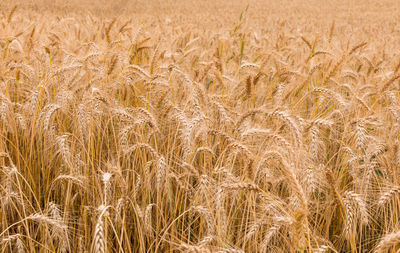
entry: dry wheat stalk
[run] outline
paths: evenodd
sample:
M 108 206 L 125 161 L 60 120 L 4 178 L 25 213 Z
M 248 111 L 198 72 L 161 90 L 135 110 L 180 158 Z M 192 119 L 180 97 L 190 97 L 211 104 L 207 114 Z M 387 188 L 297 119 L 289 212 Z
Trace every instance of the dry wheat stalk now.
M 396 232 L 394 233 L 388 234 L 383 237 L 378 244 L 376 248 L 375 252 L 387 252 L 388 248 L 389 248 L 396 245 L 400 240 L 400 232 Z

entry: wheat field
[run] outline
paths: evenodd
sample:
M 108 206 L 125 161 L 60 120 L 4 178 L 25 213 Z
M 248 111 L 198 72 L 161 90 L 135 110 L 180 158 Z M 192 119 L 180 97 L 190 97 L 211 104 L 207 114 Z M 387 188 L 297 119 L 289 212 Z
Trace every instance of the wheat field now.
M 0 252 L 180 252 L 195 253 L 288 252 L 311 253 L 334 252 L 400 252 L 400 26 L 398 22 L 400 3 L 396 0 L 353 0 L 211 1 L 180 0 L 120 1 L 3 0 L 0 7 Z

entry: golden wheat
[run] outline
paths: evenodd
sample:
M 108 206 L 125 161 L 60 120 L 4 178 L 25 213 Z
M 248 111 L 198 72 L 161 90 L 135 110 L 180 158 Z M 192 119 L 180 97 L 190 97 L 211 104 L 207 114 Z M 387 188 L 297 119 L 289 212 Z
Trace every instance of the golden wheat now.
M 397 2 L 393 0 L 346 1 L 342 0 L 250 1 L 248 5 L 238 1 L 135 1 L 90 1 L 4 0 L 0 5 L 0 252 L 346 252 L 395 252 L 399 250 L 400 204 L 400 151 L 398 138 L 400 133 L 399 29 L 397 25 Z

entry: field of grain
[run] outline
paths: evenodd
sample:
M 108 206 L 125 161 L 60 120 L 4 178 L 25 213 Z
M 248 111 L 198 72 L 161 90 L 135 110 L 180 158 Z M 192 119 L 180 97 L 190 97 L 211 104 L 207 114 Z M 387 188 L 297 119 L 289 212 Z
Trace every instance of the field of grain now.
M 190 253 L 285 252 L 313 253 L 332 252 L 399 252 L 400 247 L 400 3 L 396 0 L 354 0 L 210 1 L 181 0 L 119 1 L 4 0 L 0 4 L 0 252 L 186 252 Z

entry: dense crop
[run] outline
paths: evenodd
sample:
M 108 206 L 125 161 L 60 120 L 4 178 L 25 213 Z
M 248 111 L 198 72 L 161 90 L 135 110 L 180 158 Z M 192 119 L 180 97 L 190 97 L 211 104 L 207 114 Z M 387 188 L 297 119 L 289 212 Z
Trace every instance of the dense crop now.
M 128 5 L 123 13 L 123 2 L 102 8 L 100 3 L 81 3 L 91 12 L 83 12 L 75 2 L 70 6 L 40 2 L 17 6 L 4 2 L 0 19 L 0 252 L 382 252 L 396 252 L 400 247 L 400 84 L 400 28 L 396 21 L 396 1 L 365 1 L 356 4 L 337 0 L 325 5 L 299 0 L 276 3 L 227 3 L 223 1 L 196 3 L 185 1 L 156 5 L 154 0 L 140 7 Z

